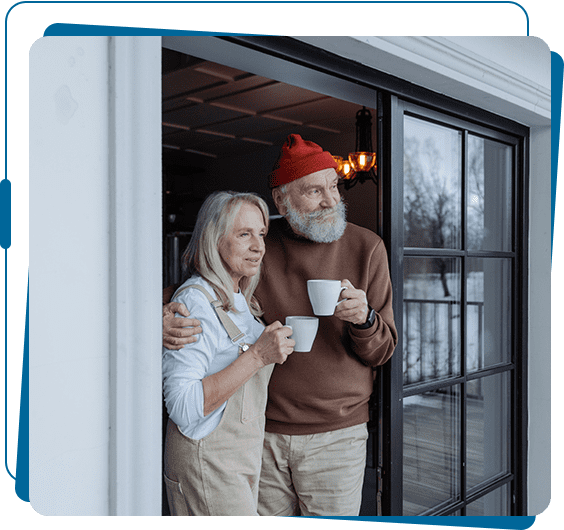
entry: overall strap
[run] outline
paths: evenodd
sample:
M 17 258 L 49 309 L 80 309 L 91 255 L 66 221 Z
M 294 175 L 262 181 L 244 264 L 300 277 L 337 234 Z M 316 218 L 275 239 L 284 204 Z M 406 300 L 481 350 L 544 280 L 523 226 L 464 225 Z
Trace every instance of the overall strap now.
M 173 296 L 172 299 L 176 298 L 181 292 L 189 288 L 194 288 L 203 293 L 214 308 L 218 317 L 226 330 L 233 343 L 235 343 L 243 338 L 245 334 L 239 330 L 239 329 L 224 310 L 220 301 L 219 300 L 215 300 L 205 288 L 199 285 L 188 285 L 176 291 Z

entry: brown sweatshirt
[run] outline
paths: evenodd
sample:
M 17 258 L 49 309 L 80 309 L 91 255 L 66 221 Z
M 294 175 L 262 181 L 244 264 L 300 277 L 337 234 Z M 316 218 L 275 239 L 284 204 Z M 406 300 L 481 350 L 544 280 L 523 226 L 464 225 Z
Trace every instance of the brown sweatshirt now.
M 383 364 L 390 358 L 397 343 L 397 333 L 393 319 L 392 292 L 385 246 L 381 238 L 367 229 L 348 223 L 344 235 L 333 243 L 316 243 L 295 235 L 284 218 L 272 221 L 268 235 L 261 280 L 255 294 L 265 312 L 264 319 L 268 324 L 278 320 L 284 325 L 286 316 L 314 316 L 305 285 L 308 279 L 349 280 L 355 288 L 365 291 L 369 304 L 376 312 L 376 323 L 368 330 L 359 330 L 333 316 L 319 318 L 319 330 L 310 353 L 293 352 L 284 363 L 275 367 L 270 381 L 266 431 L 284 434 L 312 434 L 344 428 L 368 421 L 368 402 L 372 392 L 373 378 L 372 367 Z

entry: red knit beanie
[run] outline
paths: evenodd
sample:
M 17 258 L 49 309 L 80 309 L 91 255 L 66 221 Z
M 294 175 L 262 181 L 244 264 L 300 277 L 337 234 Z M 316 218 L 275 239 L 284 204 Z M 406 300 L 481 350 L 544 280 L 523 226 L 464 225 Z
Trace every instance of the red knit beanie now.
M 337 164 L 329 152 L 325 151 L 318 145 L 313 142 L 303 140 L 299 134 L 290 134 L 283 146 L 278 159 L 274 166 L 273 170 L 269 176 L 269 184 L 271 188 L 283 185 L 310 174 L 328 168 L 338 168 Z

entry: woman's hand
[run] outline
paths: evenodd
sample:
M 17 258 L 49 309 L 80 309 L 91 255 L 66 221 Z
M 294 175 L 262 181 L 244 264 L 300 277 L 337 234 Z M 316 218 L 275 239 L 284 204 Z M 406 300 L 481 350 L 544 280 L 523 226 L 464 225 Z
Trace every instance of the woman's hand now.
M 195 335 L 202 333 L 202 329 L 200 323 L 197 319 L 188 318 L 190 314 L 185 305 L 180 303 L 173 302 L 163 306 L 163 346 L 170 350 L 178 350 L 187 344 L 196 342 L 199 338 Z M 175 316 L 176 313 L 183 315 L 184 318 Z
M 267 326 L 256 342 L 225 369 L 206 377 L 202 380 L 204 395 L 204 416 L 215 410 L 235 393 L 238 388 L 245 383 L 264 366 L 275 363 L 282 364 L 292 352 L 296 342 L 288 337 L 293 331 L 288 327 L 283 327 L 281 323 L 277 321 Z
M 267 326 L 256 342 L 250 347 L 248 351 L 252 352 L 260 361 L 264 366 L 274 363 L 283 364 L 287 358 L 293 351 L 295 345 L 295 341 L 289 337 L 292 333 L 291 328 L 284 326 L 278 321 Z

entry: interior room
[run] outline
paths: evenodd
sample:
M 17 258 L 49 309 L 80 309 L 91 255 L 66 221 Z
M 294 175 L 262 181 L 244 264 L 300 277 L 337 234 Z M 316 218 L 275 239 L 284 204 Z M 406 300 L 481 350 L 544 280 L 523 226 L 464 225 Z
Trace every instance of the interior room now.
M 277 215 L 267 182 L 267 177 L 287 136 L 294 133 L 318 144 L 336 156 L 348 157 L 348 153 L 355 150 L 356 132 L 356 114 L 363 105 L 339 99 L 168 49 L 163 47 L 162 71 L 163 214 L 164 284 L 179 282 L 178 257 L 186 246 L 200 206 L 207 195 L 216 190 L 251 191 L 260 194 L 269 204 L 271 215 Z M 375 207 L 376 188 L 374 180 L 341 190 L 348 204 L 348 220 L 377 231 L 377 213 Z M 375 142 L 376 110 L 370 109 L 372 117 L 372 137 Z

